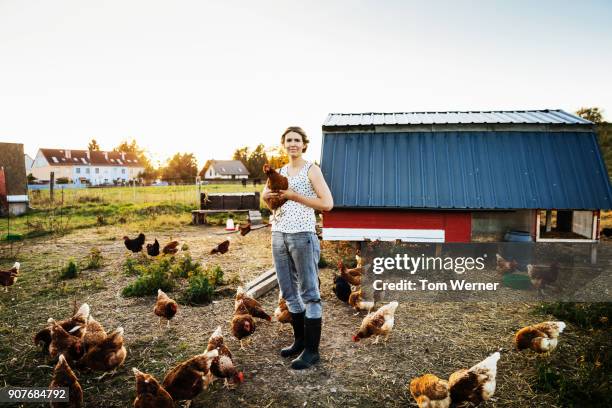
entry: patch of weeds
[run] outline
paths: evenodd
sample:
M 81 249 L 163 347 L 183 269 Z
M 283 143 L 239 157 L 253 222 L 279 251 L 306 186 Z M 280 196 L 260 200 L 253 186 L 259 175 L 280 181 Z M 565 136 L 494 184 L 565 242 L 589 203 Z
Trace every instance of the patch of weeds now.
M 122 267 L 125 274 L 129 276 L 139 275 L 145 272 L 147 266 L 151 264 L 151 260 L 145 256 L 142 256 L 142 252 L 140 257 L 136 257 L 128 256 L 125 260 Z
M 144 296 L 157 294 L 157 290 L 170 291 L 174 288 L 174 282 L 171 277 L 170 271 L 171 267 L 171 262 L 165 258 L 153 263 L 147 267 L 141 265 L 135 269 L 141 272 L 140 276 L 133 282 L 127 286 L 122 291 L 122 295 L 126 297 Z
M 188 251 L 189 249 L 189 247 L 187 243 L 184 243 L 181 248 L 182 251 Z
M 206 271 L 193 274 L 188 278 L 189 286 L 185 292 L 183 299 L 187 304 L 202 304 L 211 302 L 216 286 L 223 283 L 223 272 L 219 266 L 212 267 Z
M 122 216 L 118 218 L 118 222 L 121 224 L 123 224 L 127 223 L 127 219 L 123 216 Z
M 72 258 L 70 258 L 67 265 L 61 268 L 59 276 L 59 278 L 63 280 L 68 279 L 73 279 L 77 277 L 79 272 L 78 267 L 76 261 Z
M 565 302 L 557 302 L 553 303 L 543 303 L 536 311 L 546 314 L 551 314 L 562 320 L 573 324 L 587 330 L 597 328 L 607 327 L 609 323 L 610 315 L 612 315 L 612 303 L 587 303 Z
M 201 264 L 195 261 L 191 258 L 190 254 L 186 253 L 172 268 L 172 276 L 182 278 L 187 278 L 192 275 L 197 274 L 201 272 Z
M 95 247 L 91 249 L 89 254 L 86 260 L 88 262 L 87 263 L 84 269 L 97 269 L 101 267 L 102 265 L 103 258 L 100 249 L 96 247 Z
M 99 226 L 103 226 L 109 224 L 104 216 L 105 215 L 99 214 L 101 215 L 97 215 L 96 220 L 96 225 Z

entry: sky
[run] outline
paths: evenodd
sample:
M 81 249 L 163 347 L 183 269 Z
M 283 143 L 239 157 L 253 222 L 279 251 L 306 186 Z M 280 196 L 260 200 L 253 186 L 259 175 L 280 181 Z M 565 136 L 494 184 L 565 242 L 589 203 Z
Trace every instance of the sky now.
M 599 106 L 608 120 L 612 120 L 612 2 L 608 1 L 333 1 L 259 1 L 59 0 L 0 0 L 0 141 L 24 143 L 25 152 L 34 157 L 39 147 L 84 149 L 93 137 L 108 151 L 124 140 L 135 139 L 155 161 L 163 162 L 177 151 L 195 153 L 200 168 L 207 159 L 230 159 L 234 150 L 242 146 L 277 145 L 285 127 L 302 125 L 312 141 L 305 158 L 320 160 L 321 126 L 328 113 L 540 109 L 562 109 L 572 113 L 582 106 Z

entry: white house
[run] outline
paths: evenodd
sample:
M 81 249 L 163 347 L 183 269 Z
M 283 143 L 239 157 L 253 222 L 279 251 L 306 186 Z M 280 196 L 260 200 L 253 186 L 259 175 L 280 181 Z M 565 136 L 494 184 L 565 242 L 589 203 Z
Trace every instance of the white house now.
M 30 173 L 31 172 L 31 168 L 34 160 L 27 154 L 24 154 L 25 165 L 26 173 Z
M 200 174 L 205 179 L 248 179 L 249 175 L 248 171 L 242 162 L 238 160 L 209 160 Z
M 33 176 L 42 181 L 49 181 L 52 170 L 55 174 L 55 179 L 66 178 L 75 183 L 88 183 L 93 185 L 106 184 L 111 184 L 115 181 L 127 181 L 139 178 L 138 174 L 144 170 L 144 166 L 133 153 L 81 150 L 39 149 L 31 169 Z

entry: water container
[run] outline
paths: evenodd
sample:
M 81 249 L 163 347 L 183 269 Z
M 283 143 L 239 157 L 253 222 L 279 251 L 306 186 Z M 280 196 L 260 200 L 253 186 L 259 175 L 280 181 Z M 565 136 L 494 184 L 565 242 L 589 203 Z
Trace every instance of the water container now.
M 507 260 L 517 260 L 519 270 L 525 271 L 527 265 L 533 262 L 534 243 L 530 233 L 526 231 L 510 230 L 505 234 L 504 239 L 509 244 L 501 244 L 500 253 Z

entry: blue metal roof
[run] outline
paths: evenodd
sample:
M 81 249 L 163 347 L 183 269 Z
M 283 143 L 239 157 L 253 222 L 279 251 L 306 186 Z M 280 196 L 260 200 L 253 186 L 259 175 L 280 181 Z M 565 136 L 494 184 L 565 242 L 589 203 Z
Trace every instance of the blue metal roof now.
M 562 110 L 518 110 L 514 111 L 459 111 L 437 112 L 411 112 L 389 113 L 333 113 L 329 114 L 323 125 L 324 127 L 370 125 L 418 125 L 443 124 L 571 124 L 592 125 L 592 122 L 575 115 L 570 114 Z
M 605 166 L 600 153 L 594 132 L 483 131 L 405 132 L 378 132 L 346 132 L 324 133 L 321 161 L 322 172 L 331 189 L 336 207 L 432 208 L 440 209 L 612 209 L 612 191 Z

